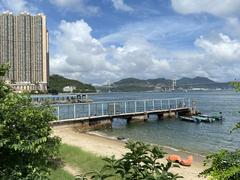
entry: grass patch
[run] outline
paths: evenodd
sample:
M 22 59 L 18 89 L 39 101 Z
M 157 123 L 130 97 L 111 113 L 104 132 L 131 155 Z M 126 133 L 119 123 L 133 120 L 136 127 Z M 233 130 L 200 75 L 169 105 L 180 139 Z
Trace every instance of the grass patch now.
M 51 180 L 73 180 L 76 178 L 70 174 L 62 169 L 60 168 L 57 169 L 52 171 L 52 172 L 49 178 Z
M 64 162 L 72 166 L 79 168 L 83 173 L 91 171 L 100 169 L 105 163 L 102 159 L 102 158 L 95 155 L 91 153 L 87 152 L 83 150 L 78 147 L 72 146 L 66 144 L 62 144 L 60 150 L 60 155 Z
M 67 164 L 76 168 L 77 169 L 79 169 L 81 173 L 84 173 L 101 169 L 105 163 L 102 159 L 102 157 L 96 155 L 90 152 L 85 151 L 78 147 L 65 144 L 62 144 L 60 148 L 60 156 L 63 161 Z M 52 173 L 50 177 L 51 180 L 73 180 L 76 178 L 61 168 L 57 169 L 52 171 Z M 121 179 L 118 177 L 112 177 L 107 179 L 111 180 L 116 180 Z

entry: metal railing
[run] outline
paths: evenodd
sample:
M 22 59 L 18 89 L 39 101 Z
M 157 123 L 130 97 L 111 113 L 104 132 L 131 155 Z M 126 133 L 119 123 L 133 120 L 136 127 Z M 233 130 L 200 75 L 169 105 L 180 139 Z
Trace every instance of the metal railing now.
M 59 121 L 60 120 L 66 120 L 81 119 L 93 117 L 116 116 L 125 115 L 135 113 L 148 112 L 162 110 L 176 109 L 185 108 L 191 108 L 191 103 L 190 99 L 186 98 L 169 98 L 167 99 L 150 99 L 138 100 L 116 101 L 106 101 L 102 102 L 84 103 L 64 104 L 52 105 L 56 109 L 55 113 Z

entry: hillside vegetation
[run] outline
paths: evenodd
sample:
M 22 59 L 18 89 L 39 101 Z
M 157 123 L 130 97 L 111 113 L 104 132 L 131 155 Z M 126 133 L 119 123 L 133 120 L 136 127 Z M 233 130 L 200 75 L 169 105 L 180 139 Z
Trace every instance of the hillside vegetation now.
M 163 78 L 151 79 L 144 80 L 133 78 L 127 78 L 113 83 L 110 88 L 111 91 L 148 91 L 161 90 L 168 89 L 172 87 L 172 80 Z M 176 88 L 179 89 L 184 88 L 182 89 L 201 88 L 215 89 L 217 88 L 226 89 L 230 88 L 230 87 L 229 83 L 222 83 L 216 82 L 205 77 L 201 77 L 189 78 L 183 77 L 185 78 L 178 79 L 176 82 Z M 105 86 L 102 87 L 97 89 L 104 91 L 109 90 L 109 87 Z
M 56 92 L 63 92 L 63 88 L 66 86 L 75 86 L 76 88 L 77 89 L 73 91 L 76 92 L 96 92 L 96 88 L 89 84 L 85 84 L 76 80 L 68 79 L 59 75 L 51 75 L 49 79 L 49 92 L 53 91 Z

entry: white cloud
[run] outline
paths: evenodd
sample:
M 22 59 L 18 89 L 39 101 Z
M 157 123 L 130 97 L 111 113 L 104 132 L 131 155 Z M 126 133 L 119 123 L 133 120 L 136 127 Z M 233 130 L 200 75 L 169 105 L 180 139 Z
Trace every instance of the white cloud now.
M 124 75 L 132 76 L 144 79 L 161 77 L 170 78 L 190 77 L 201 76 L 208 77 L 214 80 L 220 81 L 222 82 L 232 80 L 240 77 L 240 73 L 238 69 L 240 68 L 240 42 L 236 40 L 232 39 L 228 36 L 220 33 L 214 38 L 209 38 L 200 37 L 195 40 L 196 51 L 170 51 L 166 49 L 161 49 L 143 40 L 136 40 L 128 42 L 122 47 L 118 47 L 114 53 L 115 59 L 119 62 L 117 66 L 123 71 Z
M 112 0 L 113 5 L 115 9 L 125 11 L 129 11 L 127 12 L 133 11 L 133 8 L 124 3 L 124 0 Z
M 221 61 L 225 62 L 229 61 L 231 62 L 235 61 L 239 62 L 240 60 L 240 42 L 236 40 L 233 40 L 228 36 L 220 33 L 217 40 L 209 40 L 202 37 L 198 38 L 195 42 L 195 45 L 202 48 L 207 54 L 215 59 L 221 60 Z
M 130 39 L 122 46 L 117 47 L 113 46 L 109 47 L 105 47 L 96 39 L 92 37 L 91 33 L 92 29 L 84 20 L 73 22 L 69 22 L 63 21 L 61 22 L 55 35 L 55 39 L 56 53 L 51 58 L 50 64 L 51 68 L 51 73 L 61 74 L 68 77 L 80 80 L 84 82 L 89 82 L 97 84 L 106 82 L 108 80 L 114 81 L 126 77 L 152 78 L 156 76 L 156 74 L 163 76 L 170 68 L 166 59 L 162 60 L 155 57 L 153 53 L 154 47 L 144 39 L 138 38 L 134 38 Z
M 120 47 L 115 47 L 112 52 L 111 52 L 116 64 L 119 67 L 120 71 L 119 73 L 120 77 L 118 78 L 129 77 L 135 77 L 144 79 L 149 78 L 151 78 L 157 75 L 164 75 L 164 72 L 166 72 L 170 69 L 169 64 L 166 59 L 159 59 L 155 56 L 153 52 L 155 48 L 144 39 L 140 38 L 130 38 L 124 45 Z
M 124 25 L 117 31 L 107 35 L 101 38 L 100 41 L 104 44 L 109 44 L 113 43 L 122 44 L 127 41 L 131 37 L 144 37 L 146 40 L 160 44 L 160 46 L 166 46 L 166 42 L 170 47 L 177 46 L 177 48 L 182 45 L 183 41 L 187 41 L 192 38 L 193 34 L 201 34 L 209 30 L 210 25 L 206 23 L 201 23 L 190 20 L 186 21 L 184 18 L 173 16 L 175 17 L 168 17 L 160 17 L 157 19 L 140 21 L 133 23 L 132 22 Z
M 218 16 L 231 16 L 236 14 L 239 13 L 240 9 L 240 0 L 171 0 L 173 9 L 177 12 L 181 13 L 181 14 L 200 13 L 207 13 L 212 14 Z
M 6 11 L 7 10 L 11 11 L 15 13 L 19 13 L 23 11 L 32 12 L 34 12 L 38 9 L 32 5 L 32 4 L 25 0 L 1 0 L 0 3 L 0 8 L 2 11 Z
M 95 6 L 91 6 L 86 4 L 85 0 L 50 0 L 51 3 L 56 6 L 60 8 L 61 10 L 66 11 L 78 12 L 87 15 L 95 15 L 99 12 L 99 8 Z
M 52 57 L 51 64 L 52 73 L 57 73 L 65 75 L 72 78 L 81 80 L 87 82 L 93 82 L 98 83 L 97 81 L 108 77 L 115 76 L 114 74 L 110 74 L 109 72 L 113 71 L 118 67 L 116 67 L 106 60 L 106 51 L 99 41 L 91 36 L 91 32 L 92 30 L 85 21 L 81 20 L 80 21 L 72 22 L 61 21 L 61 22 L 55 35 L 55 45 L 57 50 L 56 54 Z
M 232 39 L 228 36 L 220 33 L 217 37 L 218 38 L 207 39 L 203 37 L 196 39 L 195 44 L 197 47 L 202 48 L 204 57 L 202 61 L 203 62 L 207 64 L 203 65 L 205 73 L 206 72 L 208 72 L 208 75 L 222 81 L 227 80 L 232 80 L 240 77 L 240 72 L 236 70 L 240 68 L 240 42 Z
M 224 81 L 240 77 L 239 69 L 240 65 L 239 61 L 240 57 L 240 42 L 232 39 L 228 35 L 220 34 L 214 38 L 210 38 L 200 37 L 195 40 L 196 51 L 170 51 L 166 49 L 162 49 L 151 43 L 141 36 L 131 36 L 120 46 L 113 45 L 105 46 L 97 39 L 91 35 L 92 29 L 84 20 L 72 22 L 61 21 L 55 36 L 55 44 L 56 52 L 51 58 L 51 73 L 56 73 L 85 82 L 97 84 L 105 83 L 108 80 L 114 81 L 128 77 L 134 77 L 143 79 L 164 77 L 167 78 L 173 78 L 203 76 L 211 78 L 215 80 Z

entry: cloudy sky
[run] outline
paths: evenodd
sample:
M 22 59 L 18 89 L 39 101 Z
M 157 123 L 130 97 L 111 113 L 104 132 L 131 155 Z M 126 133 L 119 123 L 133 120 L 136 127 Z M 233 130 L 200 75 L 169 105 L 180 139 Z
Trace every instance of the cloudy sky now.
M 144 79 L 161 77 L 172 78 L 203 76 L 219 81 L 227 81 L 236 79 L 240 79 L 240 0 L 133 0 L 0 0 L 0 11 L 8 10 L 18 13 L 22 11 L 28 11 L 34 14 L 39 12 L 43 12 L 47 16 L 48 28 L 50 35 L 50 70 L 51 74 L 59 74 L 85 82 L 95 84 L 103 84 L 110 80 L 111 82 L 128 77 L 132 77 Z

